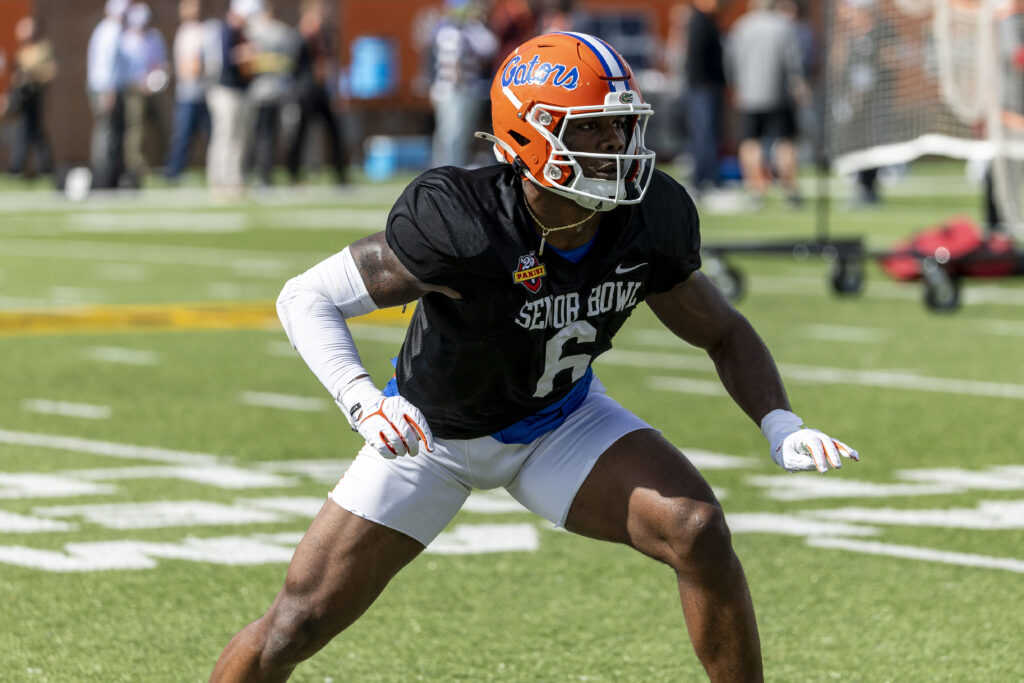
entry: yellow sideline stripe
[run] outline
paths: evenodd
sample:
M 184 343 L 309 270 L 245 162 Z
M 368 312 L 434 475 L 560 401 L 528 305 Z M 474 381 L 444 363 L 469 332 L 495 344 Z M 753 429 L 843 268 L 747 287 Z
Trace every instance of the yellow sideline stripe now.
M 89 306 L 70 308 L 11 311 L 0 311 L 0 337 L 132 331 L 273 329 L 280 326 L 273 301 L 244 302 L 182 303 L 138 305 Z M 397 324 L 407 320 L 413 309 L 411 305 L 404 314 L 401 308 L 380 309 L 360 318 L 360 322 L 383 324 Z

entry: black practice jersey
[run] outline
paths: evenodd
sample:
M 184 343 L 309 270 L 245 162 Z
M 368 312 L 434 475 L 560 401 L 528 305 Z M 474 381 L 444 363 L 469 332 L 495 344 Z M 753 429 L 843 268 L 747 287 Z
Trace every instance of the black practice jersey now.
M 584 374 L 594 358 L 611 347 L 611 339 L 647 294 L 668 291 L 700 267 L 698 215 L 691 199 L 679 183 L 657 170 L 642 203 L 605 212 L 591 249 L 578 264 L 562 258 L 550 246 L 539 256 L 540 239 L 525 208 L 521 183 L 509 165 L 497 165 L 471 171 L 450 167 L 429 170 L 410 184 L 391 210 L 386 230 L 387 242 L 407 269 L 422 282 L 452 288 L 463 296 L 458 301 L 438 292 L 425 295 L 415 310 L 397 362 L 398 391 L 421 410 L 435 435 L 445 438 L 474 438 L 494 433 L 561 399 Z

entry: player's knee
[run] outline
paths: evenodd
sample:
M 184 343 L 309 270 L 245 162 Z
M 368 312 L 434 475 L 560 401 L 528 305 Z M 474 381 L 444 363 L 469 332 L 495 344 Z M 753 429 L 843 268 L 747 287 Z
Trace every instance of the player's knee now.
M 732 557 L 731 535 L 722 510 L 717 504 L 701 502 L 687 501 L 674 504 L 670 518 L 664 533 L 669 551 L 669 564 L 678 571 L 687 573 L 701 570 L 707 567 L 720 567 Z
M 279 598 L 271 610 L 264 616 L 265 624 L 265 633 L 263 658 L 279 666 L 292 666 L 308 658 L 314 654 L 329 641 L 333 634 L 322 611 L 308 595 L 295 595 L 285 592 Z

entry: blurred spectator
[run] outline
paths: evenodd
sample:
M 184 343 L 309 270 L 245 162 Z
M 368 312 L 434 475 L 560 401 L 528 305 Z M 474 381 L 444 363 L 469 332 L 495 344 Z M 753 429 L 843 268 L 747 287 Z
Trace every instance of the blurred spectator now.
M 93 177 L 93 188 L 116 188 L 123 168 L 124 110 L 123 94 L 127 81 L 127 74 L 120 50 L 124 16 L 129 6 L 129 0 L 107 0 L 105 7 L 105 16 L 95 28 L 88 43 L 87 68 L 87 88 L 94 117 L 91 141 L 90 161 Z
M 691 166 L 691 153 L 689 141 L 689 124 L 687 120 L 686 99 L 686 55 L 688 47 L 689 22 L 693 12 L 692 5 L 680 2 L 669 8 L 667 34 L 662 57 L 662 69 L 665 75 L 663 103 L 660 109 L 661 124 L 668 133 L 661 154 L 663 159 L 671 159 L 677 163 L 682 162 L 687 166 Z
M 488 18 L 488 27 L 495 37 L 497 45 L 492 61 L 491 74 L 495 72 L 515 48 L 538 33 L 538 13 L 535 6 L 543 0 L 497 0 Z
M 738 19 L 729 34 L 726 47 L 727 71 L 733 85 L 735 102 L 741 116 L 740 162 L 746 189 L 759 206 L 770 185 L 771 179 L 765 168 L 764 145 L 770 145 L 773 166 L 790 206 L 801 203 L 796 181 L 797 163 L 795 141 L 797 135 L 796 102 L 806 102 L 809 94 L 804 79 L 798 40 L 793 23 L 775 9 L 778 0 L 751 0 L 752 10 Z
M 43 96 L 45 88 L 57 75 L 57 66 L 50 42 L 40 37 L 36 20 L 31 17 L 24 17 L 15 24 L 15 35 L 18 45 L 11 64 L 12 70 L 9 89 L 0 108 L 0 112 L 19 117 L 8 171 L 13 175 L 25 174 L 29 153 L 35 152 L 34 172 L 48 174 L 52 169 L 52 160 L 49 146 L 43 126 Z
M 718 0 L 694 0 L 692 13 L 688 22 L 684 70 L 686 85 L 686 107 L 690 146 L 694 162 L 694 184 L 697 195 L 712 189 L 720 182 L 718 153 L 721 130 L 722 107 L 725 78 L 721 37 L 717 23 Z
M 249 17 L 245 28 L 249 55 L 248 62 L 252 78 L 249 88 L 249 97 L 255 112 L 255 125 L 253 141 L 253 160 L 261 185 L 268 186 L 272 184 L 272 175 L 277 148 L 280 114 L 283 99 L 290 90 L 299 46 L 298 35 L 295 30 L 274 17 L 269 6 L 264 6 L 263 10 Z
M 249 116 L 246 98 L 246 92 L 249 81 L 248 51 L 243 31 L 247 18 L 263 9 L 260 0 L 232 0 L 229 9 L 217 31 L 217 49 L 210 52 L 218 62 L 208 67 L 213 81 L 207 92 L 207 101 L 211 117 L 211 136 L 207 157 L 207 175 L 210 188 L 226 198 L 238 197 L 244 189 L 243 165 Z
M 834 83 L 830 84 L 832 105 L 828 115 L 847 130 L 873 130 L 884 140 L 887 123 L 880 107 L 873 106 L 876 101 L 892 92 L 897 64 L 901 58 L 889 44 L 892 33 L 889 24 L 884 20 L 885 10 L 862 0 L 845 0 L 836 4 L 837 29 L 835 35 L 842 37 L 829 46 L 830 74 L 839 74 Z M 856 174 L 854 196 L 849 208 L 872 207 L 882 202 L 878 180 L 880 168 L 860 169 Z
M 853 203 L 854 206 L 869 206 L 879 204 L 880 198 L 878 191 L 878 181 L 879 167 L 858 170 L 855 177 L 856 187 L 856 197 Z
M 575 0 L 543 0 L 542 9 L 539 19 L 537 33 L 543 33 L 565 31 L 572 31 L 575 23 L 574 14 Z
M 819 90 L 816 86 L 820 62 L 819 51 L 820 47 L 814 29 L 804 15 L 803 7 L 794 0 L 779 0 L 777 10 L 792 22 L 796 33 L 801 60 L 802 75 L 810 93 L 804 102 L 797 102 L 797 126 L 802 138 L 813 146 L 815 162 L 825 163 L 819 107 L 823 106 Z
M 161 141 L 165 138 L 155 96 L 166 89 L 169 82 L 167 49 L 162 34 L 154 27 L 150 26 L 152 11 L 147 4 L 139 2 L 130 5 L 125 17 L 125 28 L 121 40 L 121 51 L 127 73 L 127 86 L 124 96 L 124 116 L 125 120 L 124 147 L 125 166 L 134 185 L 139 186 L 147 172 L 146 140 Z M 147 136 L 147 127 L 155 132 Z
M 475 0 L 446 0 L 446 13 L 435 28 L 432 43 L 434 73 L 430 89 L 430 97 L 435 116 L 432 159 L 433 166 L 453 165 L 464 166 L 469 164 L 474 131 L 480 118 L 490 85 L 490 63 L 498 46 L 496 38 L 482 22 L 483 17 L 480 4 Z
M 183 171 L 187 161 L 190 144 L 197 135 L 209 136 L 210 122 L 205 99 L 204 66 L 204 50 L 205 28 L 200 22 L 200 0 L 180 0 L 178 7 L 180 24 L 175 36 L 173 47 L 173 61 L 176 85 L 173 125 L 165 173 L 168 179 L 177 179 Z
M 299 27 L 301 42 L 295 73 L 294 91 L 299 109 L 299 117 L 296 129 L 288 151 L 287 165 L 293 184 L 301 181 L 301 163 L 307 132 L 315 117 L 323 121 L 329 159 L 335 170 L 336 182 L 347 183 L 347 156 L 344 151 L 342 128 L 331 107 L 330 84 L 334 83 L 337 64 L 337 48 L 332 31 L 327 28 L 326 19 L 327 9 L 324 0 L 306 0 L 302 6 Z

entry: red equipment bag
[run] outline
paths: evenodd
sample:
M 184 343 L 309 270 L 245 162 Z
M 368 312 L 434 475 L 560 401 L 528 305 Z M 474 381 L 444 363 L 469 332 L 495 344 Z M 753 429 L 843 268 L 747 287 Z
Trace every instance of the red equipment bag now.
M 967 217 L 959 216 L 950 219 L 944 224 L 915 233 L 907 240 L 898 242 L 891 251 L 880 257 L 879 264 L 892 279 L 905 281 L 918 279 L 922 276 L 921 267 L 922 258 L 934 258 L 952 276 L 991 277 L 1005 277 L 1013 274 L 1017 265 L 1017 257 L 1012 239 L 1000 234 L 984 235 L 976 223 Z

